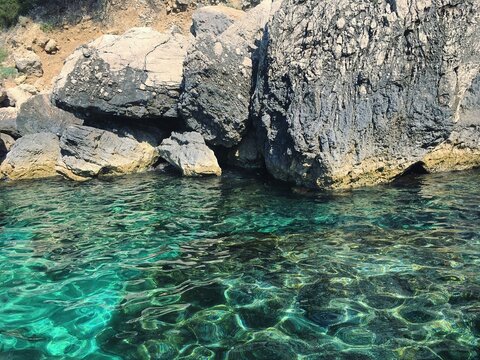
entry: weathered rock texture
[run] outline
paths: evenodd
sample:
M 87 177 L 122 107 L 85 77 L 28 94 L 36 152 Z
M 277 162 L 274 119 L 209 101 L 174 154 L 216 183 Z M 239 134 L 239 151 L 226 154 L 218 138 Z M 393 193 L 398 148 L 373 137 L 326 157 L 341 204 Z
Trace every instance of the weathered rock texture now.
M 9 106 L 14 106 L 18 108 L 26 101 L 33 96 L 32 91 L 34 90 L 30 88 L 30 86 L 21 85 L 8 89 L 6 92 L 8 99 Z
M 42 64 L 39 56 L 32 51 L 28 51 L 21 53 L 14 56 L 15 65 L 19 72 L 23 73 L 27 75 L 42 76 L 43 74 Z
M 1 163 L 6 155 L 14 145 L 15 141 L 10 135 L 2 133 L 0 133 L 0 163 Z
M 4 108 L 0 108 L 0 132 L 8 134 L 13 137 L 16 138 L 20 137 L 17 127 L 16 118 L 17 120 L 18 111 L 16 108 L 10 107 L 6 107 Z
M 204 139 L 200 134 L 195 132 L 179 133 L 174 132 L 171 136 L 163 141 L 159 148 L 160 156 L 182 172 L 183 176 L 217 175 L 221 175 L 221 171 L 214 153 L 205 143 Z
M 190 129 L 201 133 L 209 144 L 231 147 L 238 144 L 246 132 L 248 127 L 250 98 L 251 97 L 253 68 L 256 61 L 255 54 L 257 47 L 257 42 L 261 39 L 265 25 L 272 11 L 272 0 L 265 0 L 262 4 L 251 10 L 216 38 L 205 36 L 199 37 L 189 52 L 184 65 L 184 90 L 182 94 L 179 107 L 182 115 Z
M 74 180 L 83 181 L 101 175 L 113 175 L 133 173 L 144 171 L 151 167 L 158 160 L 158 150 L 147 142 L 139 142 L 130 137 L 122 137 L 111 132 L 86 126 L 71 126 L 66 129 L 60 139 L 60 143 L 61 153 L 57 168 L 57 171 L 66 177 Z
M 241 168 L 246 169 L 258 169 L 263 167 L 263 158 L 260 152 L 255 133 L 253 131 L 248 133 L 247 133 L 239 145 L 229 151 L 227 160 L 230 165 Z
M 43 94 L 34 96 L 22 104 L 18 113 L 16 122 L 18 131 L 21 136 L 28 134 L 43 132 L 48 132 L 56 134 L 59 136 L 62 134 L 66 127 L 73 125 L 83 125 L 83 120 L 76 117 L 72 114 L 56 107 L 52 105 L 48 95 Z
M 55 134 L 47 133 L 38 133 L 25 136 L 17 140 L 6 156 L 0 167 L 0 177 L 4 177 L 11 180 L 41 178 L 50 177 L 58 175 L 55 169 L 59 153 L 59 139 Z
M 466 91 L 479 71 L 480 61 L 479 1 L 435 0 L 360 1 L 342 0 L 285 0 L 270 25 L 264 40 L 264 53 L 257 90 L 266 165 L 269 171 L 277 178 L 310 187 L 347 187 L 373 184 L 390 180 L 424 157 L 431 150 L 449 138 L 455 124 L 463 116 L 460 107 Z
M 467 91 L 460 106 L 459 121 L 454 124 L 454 128 L 448 139 L 435 148 L 432 152 L 426 155 L 423 160 L 423 164 L 426 169 L 431 172 L 447 171 L 452 170 L 464 170 L 480 166 L 480 75 L 477 76 L 472 85 Z
M 76 50 L 67 60 L 55 83 L 52 98 L 57 106 L 75 112 L 103 114 L 134 118 L 177 117 L 177 104 L 182 76 L 182 67 L 189 40 L 178 32 L 159 33 L 149 28 L 133 28 L 121 36 L 105 35 L 87 45 Z
M 217 36 L 224 32 L 234 21 L 242 17 L 245 13 L 239 10 L 224 6 L 205 6 L 195 11 L 192 16 L 192 25 L 191 30 L 193 35 L 197 37 L 208 35 Z

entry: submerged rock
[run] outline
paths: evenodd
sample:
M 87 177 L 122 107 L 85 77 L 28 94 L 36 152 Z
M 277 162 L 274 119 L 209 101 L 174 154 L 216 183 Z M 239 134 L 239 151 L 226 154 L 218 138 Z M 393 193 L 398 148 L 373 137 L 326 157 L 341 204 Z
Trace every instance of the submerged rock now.
M 52 99 L 57 106 L 75 112 L 103 114 L 134 118 L 177 117 L 177 105 L 182 77 L 182 66 L 188 44 L 188 38 L 177 32 L 160 33 L 150 28 L 134 28 L 121 35 L 105 35 L 83 47 L 76 50 L 67 60 L 54 85 Z
M 465 93 L 478 73 L 480 65 L 480 52 L 479 3 L 474 1 L 435 0 L 419 2 L 411 0 L 377 3 L 365 0 L 355 1 L 285 0 L 270 25 L 263 42 L 263 52 L 256 92 L 256 103 L 263 134 L 264 152 L 267 169 L 277 178 L 313 188 L 362 186 L 389 181 L 423 158 L 431 150 L 450 137 L 455 122 L 462 116 L 459 108 Z
M 73 125 L 83 125 L 83 120 L 76 117 L 70 113 L 58 108 L 51 104 L 48 94 L 43 94 L 34 96 L 22 104 L 18 113 L 16 122 L 18 131 L 21 136 L 28 134 L 43 132 L 48 132 L 56 134 L 60 136 L 66 127 Z
M 160 156 L 182 172 L 183 176 L 217 175 L 221 175 L 221 171 L 214 153 L 205 143 L 204 138 L 197 132 L 177 133 L 173 132 L 171 136 L 163 141 L 159 148 Z
M 77 126 L 69 126 L 63 133 L 60 139 L 60 145 L 61 153 L 57 168 L 57 171 L 69 179 L 80 181 L 86 180 L 101 175 L 115 175 L 141 172 L 150 168 L 158 160 L 158 152 L 156 148 L 147 142 L 139 142 L 131 137 L 124 137 L 108 131 L 86 126 Z
M 52 177 L 57 175 L 55 168 L 59 153 L 59 139 L 55 134 L 47 133 L 28 134 L 17 140 L 0 166 L 0 176 L 12 180 Z
M 189 128 L 200 133 L 209 144 L 231 147 L 239 144 L 247 130 L 249 117 L 249 109 L 252 86 L 252 78 L 257 42 L 261 39 L 265 25 L 270 16 L 272 9 L 272 0 L 265 0 L 262 4 L 251 10 L 217 37 L 207 36 L 198 37 L 196 42 L 189 51 L 184 66 L 184 90 L 180 99 L 179 109 Z

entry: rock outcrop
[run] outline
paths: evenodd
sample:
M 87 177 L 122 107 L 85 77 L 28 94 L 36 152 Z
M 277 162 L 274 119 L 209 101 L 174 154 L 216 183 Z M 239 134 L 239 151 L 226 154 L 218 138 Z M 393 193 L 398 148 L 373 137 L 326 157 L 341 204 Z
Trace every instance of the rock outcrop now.
M 22 136 L 29 134 L 44 132 L 48 132 L 56 134 L 59 136 L 62 134 L 66 127 L 73 125 L 83 125 L 83 120 L 76 117 L 72 114 L 56 107 L 51 104 L 48 94 L 43 94 L 34 96 L 22 104 L 19 110 L 16 122 L 18 133 Z
M 452 132 L 446 141 L 442 143 L 424 157 L 422 161 L 423 165 L 428 172 L 435 172 L 457 170 L 464 170 L 480 166 L 480 75 L 478 75 L 471 86 L 467 91 L 460 106 L 459 119 L 455 124 Z
M 262 4 L 249 11 L 226 30 L 217 37 L 205 36 L 198 37 L 196 42 L 189 51 L 184 66 L 184 91 L 181 96 L 179 107 L 181 114 L 189 128 L 200 133 L 209 144 L 231 147 L 240 143 L 248 128 L 250 99 L 252 88 L 252 78 L 256 56 L 257 42 L 261 39 L 265 25 L 273 9 L 271 0 L 265 0 Z
M 8 99 L 9 106 L 14 106 L 18 108 L 25 102 L 35 94 L 37 93 L 35 88 L 25 84 L 21 85 L 8 89 L 6 92 Z
M 160 33 L 149 28 L 134 28 L 121 35 L 105 35 L 87 45 L 76 50 L 67 60 L 54 85 L 52 99 L 57 106 L 73 112 L 100 114 L 140 119 L 145 118 L 177 117 L 177 105 L 182 77 L 182 67 L 188 44 L 188 38 L 174 30 L 167 33 Z
M 70 126 L 63 133 L 60 139 L 60 157 L 57 168 L 57 171 L 66 177 L 73 180 L 81 181 L 102 175 L 115 175 L 132 173 L 144 171 L 150 168 L 158 160 L 158 152 L 156 148 L 147 142 L 139 142 L 130 137 L 123 137 L 111 132 L 87 126 Z
M 17 140 L 6 156 L 5 160 L 0 164 L 0 178 L 6 178 L 10 180 L 27 179 L 51 177 L 58 175 L 55 169 L 59 153 L 59 139 L 55 134 L 47 133 L 38 133 L 25 136 Z
M 216 175 L 221 175 L 221 171 L 214 153 L 205 143 L 204 139 L 200 134 L 195 132 L 179 133 L 174 132 L 169 138 L 165 139 L 159 147 L 160 156 L 172 165 L 181 171 L 182 175 L 187 176 Z
M 239 10 L 224 6 L 206 6 L 200 8 L 193 13 L 191 31 L 195 37 L 200 37 L 208 35 L 217 36 L 224 32 L 236 20 L 242 17 L 245 13 Z
M 27 75 L 33 75 L 39 77 L 43 75 L 42 64 L 39 56 L 32 51 L 28 51 L 21 53 L 14 56 L 15 65 L 18 71 Z
M 15 138 L 21 137 L 18 130 L 16 121 L 18 113 L 17 109 L 13 107 L 7 107 L 3 108 L 0 108 L 0 132 L 5 133 Z
M 422 159 L 426 154 L 449 138 L 462 114 L 460 107 L 466 91 L 480 70 L 480 5 L 479 1 L 431 0 L 420 1 L 402 0 L 381 2 L 340 0 L 286 0 L 271 22 L 263 42 L 263 52 L 256 95 L 267 170 L 277 178 L 313 188 L 364 186 L 391 180 Z

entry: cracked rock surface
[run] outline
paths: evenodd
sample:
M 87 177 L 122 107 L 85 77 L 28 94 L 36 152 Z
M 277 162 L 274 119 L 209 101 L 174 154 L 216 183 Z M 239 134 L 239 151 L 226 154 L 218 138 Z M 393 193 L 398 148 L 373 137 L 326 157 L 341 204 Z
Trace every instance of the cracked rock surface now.
M 54 85 L 52 99 L 57 106 L 73 112 L 118 116 L 138 119 L 165 118 L 173 118 L 177 116 L 177 105 L 182 77 L 182 67 L 189 41 L 187 37 L 173 29 L 169 32 L 160 33 L 150 28 L 134 28 L 121 35 L 105 35 L 78 49 L 67 59 L 63 68 Z
M 221 175 L 221 169 L 213 151 L 206 145 L 204 139 L 199 133 L 193 132 L 179 133 L 173 132 L 171 136 L 163 141 L 159 147 L 160 156 L 180 171 L 184 176 Z
M 179 110 L 189 129 L 199 132 L 209 144 L 231 147 L 240 143 L 248 128 L 249 110 L 254 66 L 257 61 L 255 57 L 258 43 L 262 37 L 264 28 L 276 5 L 272 5 L 272 0 L 265 0 L 258 6 L 249 11 L 218 36 L 207 35 L 198 37 L 188 53 L 184 66 L 184 90 L 180 99 Z
M 63 133 L 60 139 L 60 156 L 56 170 L 64 176 L 70 179 L 80 181 L 86 180 L 101 175 L 115 175 L 141 172 L 150 168 L 158 159 L 158 150 L 147 141 L 137 141 L 131 136 L 121 136 L 112 132 L 87 126 L 69 126 Z
M 17 140 L 6 156 L 0 167 L 0 178 L 6 178 L 10 180 L 42 178 L 57 176 L 55 168 L 59 153 L 59 139 L 55 134 L 49 133 L 38 133 L 27 135 Z
M 467 90 L 479 72 L 480 52 L 479 1 L 438 0 L 353 1 L 347 0 L 285 0 L 270 25 L 263 46 L 264 50 L 257 90 L 256 103 L 259 113 L 266 166 L 275 177 L 309 187 L 347 187 L 367 185 L 388 181 L 400 174 L 449 137 L 461 116 L 460 106 Z

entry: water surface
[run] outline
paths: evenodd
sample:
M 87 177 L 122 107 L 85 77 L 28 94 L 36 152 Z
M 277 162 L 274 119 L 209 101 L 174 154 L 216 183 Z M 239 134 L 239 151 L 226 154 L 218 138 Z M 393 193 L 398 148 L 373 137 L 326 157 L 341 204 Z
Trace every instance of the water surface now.
M 302 194 L 256 177 L 227 172 L 222 178 L 184 179 L 166 175 L 146 174 L 80 184 L 59 180 L 47 180 L 0 184 L 0 359 L 311 359 L 478 359 L 480 355 L 480 171 L 424 176 L 392 185 L 339 193 Z

